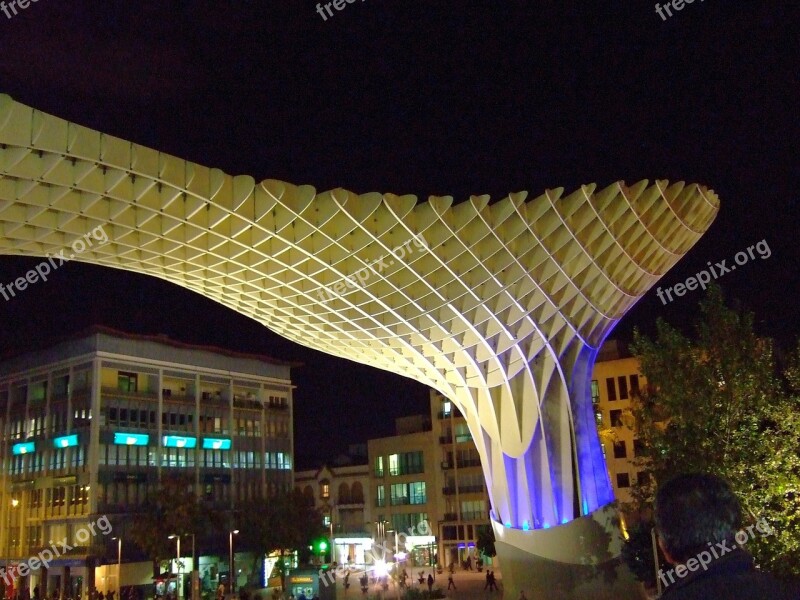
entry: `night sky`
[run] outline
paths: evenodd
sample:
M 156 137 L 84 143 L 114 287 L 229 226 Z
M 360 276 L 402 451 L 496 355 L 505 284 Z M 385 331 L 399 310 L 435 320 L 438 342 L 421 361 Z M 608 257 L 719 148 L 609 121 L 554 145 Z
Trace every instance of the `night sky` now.
M 0 12 L 0 91 L 41 110 L 224 171 L 332 189 L 453 196 L 457 202 L 484 192 L 496 198 L 524 189 L 534 197 L 547 188 L 661 178 L 706 184 L 721 196 L 722 209 L 713 227 L 661 283 L 670 286 L 758 242 L 765 239 L 772 256 L 751 261 L 719 279 L 728 296 L 755 312 L 759 332 L 791 345 L 800 325 L 797 228 L 800 223 L 798 84 L 800 7 L 789 2 L 696 1 L 662 21 L 651 2 L 432 2 L 357 0 L 323 21 L 312 0 L 214 2 L 38 0 L 9 20 Z M 393 417 L 427 410 L 427 389 L 411 381 L 299 347 L 256 323 L 194 293 L 153 278 L 73 263 L 10 301 L 0 300 L 0 356 L 100 324 L 136 333 L 164 333 L 178 340 L 268 354 L 305 363 L 295 371 L 298 467 L 333 456 L 351 443 L 393 433 Z M 658 316 L 685 327 L 694 317 L 701 294 L 693 291 L 665 307 L 651 290 L 620 325 L 618 334 L 627 338 L 635 324 L 650 333 Z M 1 257 L 0 282 L 12 281 L 39 261 Z

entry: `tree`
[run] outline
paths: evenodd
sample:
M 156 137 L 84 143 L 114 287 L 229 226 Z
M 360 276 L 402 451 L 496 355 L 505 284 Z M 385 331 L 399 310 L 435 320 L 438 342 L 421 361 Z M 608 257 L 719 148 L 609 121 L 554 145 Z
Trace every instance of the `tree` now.
M 265 500 L 256 500 L 240 507 L 236 516 L 238 526 L 241 532 L 243 542 L 263 555 L 269 554 L 276 551 L 280 552 L 280 564 L 285 565 L 286 552 L 297 550 L 299 555 L 307 554 L 307 548 L 315 538 L 325 534 L 321 512 L 313 507 L 308 505 L 306 499 L 301 492 L 294 490 L 289 492 L 281 492 Z M 281 568 L 282 585 L 285 584 L 285 568 Z
M 713 287 L 700 304 L 700 319 L 694 339 L 689 339 L 662 320 L 657 321 L 657 338 L 651 341 L 637 331 L 632 349 L 649 384 L 634 401 L 634 414 L 643 448 L 636 465 L 650 472 L 651 477 L 641 477 L 633 490 L 638 510 L 652 502 L 656 484 L 680 473 L 703 471 L 716 474 L 728 480 L 739 497 L 748 523 L 764 518 L 774 531 L 773 535 L 751 537 L 748 546 L 759 564 L 779 574 L 800 574 L 800 456 L 798 452 L 800 437 L 800 346 L 783 378 L 777 371 L 771 340 L 760 338 L 754 333 L 752 315 L 728 308 L 719 287 Z
M 482 555 L 493 557 L 496 556 L 495 541 L 495 535 L 492 526 L 479 526 L 477 533 L 476 546 Z
M 219 513 L 207 506 L 195 496 L 190 482 L 178 477 L 165 479 L 161 482 L 156 492 L 149 496 L 132 519 L 132 526 L 128 536 L 153 562 L 153 573 L 156 577 L 160 572 L 161 563 L 175 556 L 175 543 L 168 539 L 170 534 L 183 535 L 192 534 L 196 536 L 215 524 L 219 517 Z

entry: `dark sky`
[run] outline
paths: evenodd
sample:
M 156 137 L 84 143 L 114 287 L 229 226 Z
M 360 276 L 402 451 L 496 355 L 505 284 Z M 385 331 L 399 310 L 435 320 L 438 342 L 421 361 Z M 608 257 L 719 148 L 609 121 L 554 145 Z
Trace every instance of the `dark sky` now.
M 547 188 L 662 178 L 707 184 L 719 194 L 723 207 L 711 230 L 662 282 L 671 285 L 764 239 L 772 256 L 752 261 L 720 279 L 727 294 L 755 312 L 760 332 L 790 343 L 797 335 L 800 318 L 797 229 L 800 224 L 797 109 L 800 10 L 795 2 L 696 1 L 663 22 L 651 2 L 356 1 L 324 22 L 310 0 L 212 2 L 40 0 L 9 20 L 0 12 L 0 92 L 58 116 L 228 172 L 314 185 L 319 191 L 341 186 L 355 191 L 453 195 L 457 201 L 486 192 L 497 198 L 525 188 L 534 197 Z M 99 323 L 138 333 L 165 333 L 179 340 L 270 354 L 306 363 L 294 373 L 299 464 L 334 455 L 349 443 L 392 433 L 393 417 L 426 409 L 427 391 L 414 382 L 298 347 L 254 322 L 200 296 L 154 278 L 72 263 L 10 302 L 0 301 L 0 353 L 5 354 Z M 657 317 L 684 324 L 695 315 L 700 293 L 693 292 L 664 307 L 651 290 L 617 330 L 626 337 L 634 324 L 650 332 Z M 0 282 L 17 278 L 38 261 L 0 257 Z

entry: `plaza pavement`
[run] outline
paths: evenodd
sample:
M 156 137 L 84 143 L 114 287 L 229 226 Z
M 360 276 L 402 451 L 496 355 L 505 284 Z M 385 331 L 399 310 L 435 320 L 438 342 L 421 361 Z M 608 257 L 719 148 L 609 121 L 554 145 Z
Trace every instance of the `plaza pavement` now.
M 453 575 L 456 589 L 447 590 L 449 574 L 447 570 L 440 574 L 434 573 L 435 578 L 434 589 L 441 588 L 449 599 L 466 600 L 503 600 L 502 576 L 499 570 L 495 571 L 496 579 L 499 591 L 483 591 L 486 583 L 486 568 L 482 572 L 472 571 L 465 571 L 459 568 Z M 365 597 L 361 590 L 356 576 L 351 576 L 349 590 L 344 589 L 341 579 L 337 581 L 337 600 L 361 600 Z M 413 581 L 413 588 L 427 591 L 427 583 L 420 586 L 418 582 L 419 572 L 424 571 L 423 577 L 427 580 L 428 574 L 432 572 L 430 568 L 406 568 L 409 575 L 409 582 Z M 395 586 L 390 581 L 389 590 L 384 595 L 385 600 L 395 600 L 398 596 Z M 371 585 L 367 596 L 373 598 L 383 590 L 379 586 Z M 511 597 L 505 600 L 516 600 Z

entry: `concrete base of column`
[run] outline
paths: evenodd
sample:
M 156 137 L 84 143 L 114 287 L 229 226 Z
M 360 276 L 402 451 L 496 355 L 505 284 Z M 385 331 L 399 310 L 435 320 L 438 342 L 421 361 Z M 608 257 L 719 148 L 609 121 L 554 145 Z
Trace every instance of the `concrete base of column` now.
M 502 575 L 505 600 L 517 600 L 521 590 L 529 600 L 544 598 L 550 600 L 641 600 L 646 598 L 642 584 L 638 583 L 620 557 L 622 538 L 617 510 L 611 505 L 607 505 L 590 514 L 560 526 L 530 531 L 507 528 L 493 521 L 496 539 L 496 549 Z

